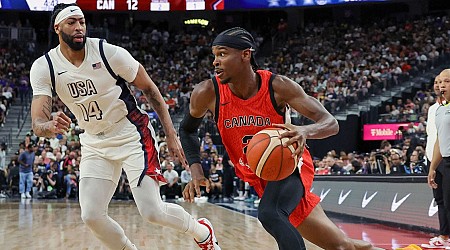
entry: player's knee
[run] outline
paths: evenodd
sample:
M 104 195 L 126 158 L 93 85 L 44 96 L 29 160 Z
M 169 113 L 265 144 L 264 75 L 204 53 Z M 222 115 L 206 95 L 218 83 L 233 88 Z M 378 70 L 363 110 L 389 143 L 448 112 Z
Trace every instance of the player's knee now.
M 105 210 L 97 209 L 95 205 L 85 205 L 83 206 L 82 207 L 81 214 L 81 218 L 84 223 L 89 227 L 91 228 L 102 221 L 102 220 L 106 220 L 107 216 L 107 212 Z
M 261 209 L 261 207 L 258 211 L 258 218 L 262 225 L 267 228 L 271 228 L 275 223 L 279 223 L 280 219 L 281 221 L 280 213 L 277 212 L 276 209 Z
M 165 203 L 160 204 L 162 205 L 157 206 L 153 206 L 150 208 L 147 207 L 141 211 L 140 212 L 141 215 L 144 220 L 151 223 L 160 224 L 160 222 L 163 222 L 166 213 L 164 211 L 166 208 Z
M 81 217 L 82 221 L 90 228 L 95 228 L 95 225 L 99 224 L 103 219 L 106 219 L 99 214 L 90 212 L 82 212 Z

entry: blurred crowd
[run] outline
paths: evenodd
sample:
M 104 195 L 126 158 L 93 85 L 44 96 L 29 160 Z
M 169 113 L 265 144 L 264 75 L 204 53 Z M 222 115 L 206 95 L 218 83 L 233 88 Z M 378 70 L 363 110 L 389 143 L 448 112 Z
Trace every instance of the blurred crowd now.
M 341 24 L 325 22 L 318 25 L 313 23 L 307 25 L 304 29 L 284 40 L 286 46 L 282 46 L 275 52 L 271 58 L 267 58 L 264 63 L 265 67 L 277 73 L 285 75 L 293 79 L 301 85 L 307 93 L 319 99 L 328 110 L 333 113 L 346 106 L 350 105 L 370 96 L 377 95 L 413 75 L 424 72 L 428 69 L 435 66 L 440 56 L 450 53 L 449 34 L 449 17 L 424 17 L 419 19 L 402 21 L 387 19 L 380 19 L 366 26 L 362 26 L 355 24 Z
M 352 152 L 348 153 L 342 151 L 338 154 L 333 150 L 327 153 L 327 155 L 321 159 L 319 158 L 314 158 L 314 163 L 316 170 L 316 174 L 323 175 L 342 175 L 359 174 L 363 175 L 372 174 L 402 175 L 419 174 L 426 175 L 428 171 L 425 153 L 425 147 L 424 142 L 420 141 L 416 134 L 410 134 L 393 146 L 389 141 L 381 141 L 380 148 L 368 153 L 357 154 Z

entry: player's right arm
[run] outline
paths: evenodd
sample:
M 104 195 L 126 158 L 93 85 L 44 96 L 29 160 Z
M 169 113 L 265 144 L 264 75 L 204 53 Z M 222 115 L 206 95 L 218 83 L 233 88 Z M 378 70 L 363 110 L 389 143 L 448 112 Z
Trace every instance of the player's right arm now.
M 200 186 L 206 186 L 206 191 L 210 192 L 210 182 L 205 177 L 200 162 L 200 144 L 198 134 L 198 129 L 204 116 L 208 110 L 214 110 L 215 102 L 215 92 L 212 80 L 206 80 L 197 85 L 194 89 L 190 101 L 190 109 L 188 115 L 187 113 L 180 125 L 179 133 L 183 149 L 184 149 L 187 160 L 191 170 L 192 181 L 188 183 L 183 191 L 183 196 L 186 201 L 193 202 L 195 196 L 200 197 L 201 193 L 200 190 Z
M 30 73 L 30 80 L 33 91 L 33 99 L 31 105 L 32 129 L 37 136 L 49 138 L 55 136 L 60 133 L 65 133 L 69 128 L 71 121 L 64 113 L 60 111 L 52 118 L 51 114 L 52 110 L 52 98 L 50 74 L 47 62 L 41 57 L 33 63 Z

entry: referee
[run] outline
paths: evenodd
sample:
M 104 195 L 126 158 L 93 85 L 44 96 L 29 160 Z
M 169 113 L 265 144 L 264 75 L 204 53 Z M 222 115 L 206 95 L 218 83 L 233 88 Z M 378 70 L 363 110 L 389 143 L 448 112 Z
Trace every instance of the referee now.
M 435 171 L 434 181 L 437 185 L 437 188 L 433 189 L 433 194 L 435 201 L 438 206 L 439 231 L 439 235 L 430 239 L 428 244 L 422 244 L 421 247 L 439 247 L 448 246 L 448 240 L 450 232 L 449 223 L 449 218 L 447 218 L 447 210 L 444 204 L 443 187 L 442 183 L 443 175 L 443 171 L 442 160 Z M 442 81 L 439 74 L 435 79 L 433 86 L 433 89 L 436 95 L 436 102 L 428 110 L 428 116 L 426 129 L 427 135 L 426 155 L 428 164 L 427 165 L 429 168 L 433 157 L 433 153 L 437 135 L 436 125 L 435 121 L 436 117 L 436 111 L 441 105 L 441 96 L 440 85 Z
M 442 174 L 442 179 L 440 185 L 442 185 L 442 193 L 444 205 L 447 217 L 447 219 L 450 218 L 450 107 L 449 103 L 450 97 L 450 69 L 445 69 L 439 76 L 439 82 L 440 98 L 443 99 L 442 104 L 438 106 L 436 110 L 435 121 L 437 132 L 437 136 L 433 151 L 428 178 L 428 183 L 431 188 L 437 189 L 438 185 L 435 180 L 436 178 L 436 170 L 440 163 L 441 165 L 439 170 Z

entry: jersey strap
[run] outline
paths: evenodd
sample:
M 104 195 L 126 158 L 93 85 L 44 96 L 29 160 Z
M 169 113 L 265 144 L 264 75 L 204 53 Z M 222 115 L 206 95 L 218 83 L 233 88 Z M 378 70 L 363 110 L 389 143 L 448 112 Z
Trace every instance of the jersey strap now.
M 117 79 L 118 77 L 114 72 L 108 62 L 104 52 L 104 48 L 103 45 L 104 39 L 100 39 L 99 42 L 99 49 L 101 57 L 106 68 L 111 75 L 114 79 Z
M 217 122 L 218 122 L 219 110 L 220 101 L 219 86 L 217 81 L 215 77 L 213 77 L 211 78 L 213 83 L 216 97 L 215 108 L 214 120 Z
M 277 74 L 272 73 L 268 83 L 269 84 L 269 88 L 270 98 L 273 106 L 277 113 L 282 116 L 285 116 L 285 114 L 283 110 L 280 110 L 278 106 L 277 105 L 275 98 L 275 93 L 273 87 L 273 80 L 275 79 L 276 75 Z
M 54 96 L 56 95 L 55 82 L 55 77 L 53 65 L 51 60 L 48 54 L 49 53 L 45 53 L 45 57 L 48 63 L 50 72 L 50 76 L 52 85 L 52 95 Z

